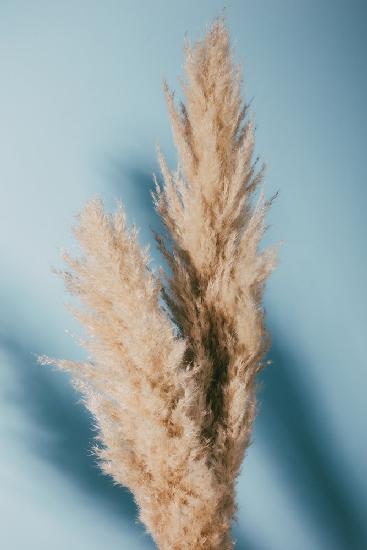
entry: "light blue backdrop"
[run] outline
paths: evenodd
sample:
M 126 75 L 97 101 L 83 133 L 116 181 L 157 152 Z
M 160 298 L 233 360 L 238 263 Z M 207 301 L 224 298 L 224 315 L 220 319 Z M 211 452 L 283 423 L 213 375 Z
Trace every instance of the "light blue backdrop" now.
M 59 248 L 75 249 L 70 233 L 73 217 L 92 194 L 99 193 L 111 207 L 115 198 L 122 197 L 131 220 L 141 226 L 141 243 L 152 242 L 149 226 L 157 227 L 149 196 L 152 172 L 157 171 L 155 144 L 159 142 L 173 166 L 174 155 L 161 87 L 164 76 L 175 89 L 182 74 L 182 44 L 186 30 L 190 38 L 198 38 L 212 18 L 222 12 L 222 1 L 115 0 L 95 1 L 0 1 L 0 224 L 1 265 L 0 472 L 0 518 L 1 546 L 4 550 L 147 549 L 153 545 L 134 520 L 136 509 L 127 491 L 115 487 L 94 468 L 88 449 L 92 435 L 87 417 L 64 376 L 36 365 L 31 352 L 74 358 L 81 354 L 65 329 L 76 329 L 63 307 L 66 298 L 61 281 L 50 273 L 50 265 L 59 265 Z M 257 122 L 257 151 L 268 164 L 265 190 L 268 197 L 278 188 L 281 193 L 273 205 L 266 242 L 284 241 L 278 269 L 266 289 L 267 323 L 273 334 L 272 365 L 262 374 L 259 413 L 253 439 L 238 485 L 239 525 L 235 530 L 239 550 L 361 550 L 367 548 L 366 509 L 366 307 L 366 130 L 367 126 L 366 29 L 366 2 L 354 0 L 233 0 L 227 3 L 227 17 L 237 60 L 244 64 L 245 93 Z

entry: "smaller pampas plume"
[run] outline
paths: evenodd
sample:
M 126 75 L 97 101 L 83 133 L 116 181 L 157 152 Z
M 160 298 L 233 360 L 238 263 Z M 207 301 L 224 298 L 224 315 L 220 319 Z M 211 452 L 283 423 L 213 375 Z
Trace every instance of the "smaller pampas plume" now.
M 232 63 L 227 29 L 222 19 L 216 19 L 201 42 L 185 46 L 185 80 L 183 87 L 185 102 L 176 107 L 173 93 L 164 86 L 172 131 L 179 159 L 179 168 L 171 172 L 160 150 L 158 156 L 163 185 L 157 181 L 153 201 L 166 229 L 165 235 L 156 235 L 157 243 L 169 266 L 170 274 L 158 277 L 150 270 L 148 252 L 139 247 L 135 228 L 129 231 L 121 203 L 114 214 L 106 214 L 100 200 L 91 200 L 80 213 L 74 232 L 83 254 L 78 260 L 64 254 L 68 270 L 61 272 L 69 292 L 80 299 L 81 306 L 72 310 L 76 318 L 85 328 L 87 335 L 83 343 L 91 359 L 84 362 L 40 358 L 40 362 L 54 365 L 69 372 L 98 428 L 97 452 L 101 469 L 132 492 L 139 509 L 139 517 L 161 550 L 221 550 L 234 548 L 229 526 L 236 513 L 235 484 L 250 436 L 255 410 L 255 379 L 269 344 L 263 321 L 262 294 L 264 283 L 276 262 L 275 248 L 259 252 L 259 243 L 264 230 L 264 216 L 270 204 L 260 193 L 255 203 L 251 199 L 264 174 L 252 160 L 254 145 L 254 129 L 240 98 L 241 77 L 239 68 Z

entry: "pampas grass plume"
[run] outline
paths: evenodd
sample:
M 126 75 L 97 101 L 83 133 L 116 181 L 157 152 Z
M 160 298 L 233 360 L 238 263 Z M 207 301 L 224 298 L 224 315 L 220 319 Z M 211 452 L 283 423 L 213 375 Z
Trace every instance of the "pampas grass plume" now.
M 262 359 L 269 345 L 269 338 L 264 328 L 262 297 L 264 282 L 274 267 L 276 259 L 276 247 L 259 252 L 259 243 L 264 230 L 264 216 L 270 204 L 260 191 L 255 202 L 252 198 L 262 179 L 265 170 L 253 161 L 254 127 L 241 100 L 241 71 L 232 61 L 228 33 L 223 19 L 216 19 L 202 40 L 185 46 L 184 102 L 176 106 L 174 95 L 165 82 L 164 89 L 171 126 L 179 160 L 178 168 L 171 172 L 162 153 L 157 150 L 162 182 L 155 179 L 154 205 L 165 226 L 165 235 L 156 235 L 157 245 L 167 261 L 170 274 L 157 276 L 151 269 L 148 251 L 140 249 L 135 228 L 129 231 L 122 205 L 112 214 L 107 214 L 100 199 L 92 199 L 81 211 L 74 233 L 82 252 L 80 259 L 63 254 L 68 268 L 61 272 L 69 292 L 80 299 L 80 307 L 73 307 L 73 315 L 86 328 L 86 337 L 82 342 L 90 359 L 80 362 L 39 357 L 40 362 L 54 365 L 69 372 L 99 430 L 95 450 L 103 471 L 132 492 L 139 509 L 139 517 L 160 550 L 224 550 L 233 548 L 230 526 L 236 513 L 235 484 L 250 437 L 255 411 L 256 375 L 263 366 Z

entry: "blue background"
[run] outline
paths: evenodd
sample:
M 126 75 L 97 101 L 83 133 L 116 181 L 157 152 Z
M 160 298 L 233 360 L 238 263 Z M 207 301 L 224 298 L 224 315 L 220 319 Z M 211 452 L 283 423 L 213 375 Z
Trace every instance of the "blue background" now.
M 100 194 L 110 209 L 118 196 L 125 202 L 130 221 L 140 226 L 141 243 L 152 242 L 149 225 L 160 228 L 150 202 L 151 174 L 156 171 L 155 145 L 159 142 L 173 167 L 175 159 L 161 85 L 164 76 L 177 91 L 182 69 L 182 47 L 185 31 L 192 40 L 201 36 L 213 17 L 221 13 L 224 3 L 214 0 L 175 2 L 166 0 L 34 1 L 0 0 L 0 243 L 1 249 L 0 488 L 0 522 L 2 549 L 149 549 L 154 545 L 134 519 L 137 512 L 128 491 L 116 487 L 98 472 L 88 451 L 92 435 L 89 419 L 64 375 L 36 365 L 32 352 L 77 359 L 82 353 L 64 329 L 77 330 L 63 306 L 67 299 L 61 281 L 50 272 L 50 265 L 60 266 L 59 251 L 61 247 L 77 252 L 70 230 L 75 215 L 91 195 Z M 257 124 L 257 152 L 268 165 L 264 190 L 269 198 L 278 188 L 281 192 L 270 213 L 266 244 L 283 240 L 278 268 L 268 283 L 265 301 L 268 325 L 273 335 L 272 365 L 262 373 L 259 412 L 251 446 L 238 484 L 239 524 L 234 530 L 239 550 L 351 550 L 367 548 L 366 509 L 366 321 L 366 175 L 367 83 L 365 58 L 367 51 L 366 2 L 355 0 L 231 0 L 225 9 L 236 57 L 244 66 L 244 90 Z

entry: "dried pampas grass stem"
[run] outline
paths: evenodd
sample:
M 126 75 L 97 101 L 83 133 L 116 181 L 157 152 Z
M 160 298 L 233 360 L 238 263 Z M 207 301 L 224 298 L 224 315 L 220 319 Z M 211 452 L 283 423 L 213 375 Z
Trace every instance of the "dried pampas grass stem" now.
M 263 323 L 262 294 L 264 282 L 275 265 L 275 248 L 260 252 L 258 246 L 264 230 L 264 216 L 270 203 L 260 192 L 256 201 L 250 200 L 264 174 L 253 161 L 254 129 L 241 99 L 241 76 L 239 68 L 232 63 L 228 34 L 223 19 L 214 21 L 203 40 L 185 47 L 184 102 L 176 107 L 173 94 L 165 83 L 164 90 L 174 139 L 179 159 L 179 168 L 171 172 L 162 153 L 158 151 L 162 183 L 155 180 L 154 205 L 165 226 L 165 235 L 156 235 L 157 243 L 169 266 L 170 275 L 158 277 L 149 267 L 148 253 L 139 247 L 135 229 L 128 230 L 122 205 L 111 215 L 106 213 L 100 200 L 91 200 L 80 213 L 74 232 L 83 254 L 78 260 L 64 254 L 68 269 L 62 272 L 68 291 L 79 298 L 82 306 L 73 310 L 75 317 L 86 328 L 87 336 L 83 343 L 91 359 L 84 362 L 40 358 L 41 363 L 49 363 L 70 372 L 74 383 L 83 396 L 85 405 L 94 416 L 99 435 L 95 450 L 102 470 L 132 492 L 139 509 L 139 517 L 161 550 L 220 550 L 233 548 L 230 526 L 236 512 L 235 484 L 250 436 L 255 410 L 255 379 L 269 342 Z

